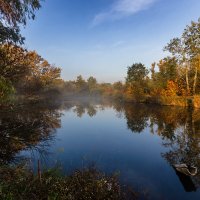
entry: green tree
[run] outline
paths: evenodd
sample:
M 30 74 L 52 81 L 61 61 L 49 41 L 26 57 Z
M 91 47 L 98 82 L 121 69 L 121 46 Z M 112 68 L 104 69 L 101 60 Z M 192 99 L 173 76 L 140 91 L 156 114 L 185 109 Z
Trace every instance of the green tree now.
M 91 76 L 87 79 L 88 88 L 90 93 L 91 93 L 95 90 L 97 86 L 97 82 L 96 78 L 95 78 Z
M 77 75 L 76 84 L 76 85 L 78 92 L 85 92 L 87 89 L 87 83 L 86 82 L 80 74 L 78 77 Z
M 8 100 L 9 96 L 14 93 L 14 89 L 11 83 L 7 81 L 1 76 L 0 77 L 0 103 L 2 103 L 4 101 Z
M 147 91 L 147 76 L 149 72 L 143 64 L 139 63 L 135 63 L 130 67 L 128 67 L 127 75 L 126 80 L 126 84 L 127 88 L 126 90 L 127 98 L 133 98 L 137 100 L 137 101 L 141 101 L 142 99 L 142 98 Z
M 131 84 L 134 83 L 143 83 L 141 82 L 145 81 L 146 78 L 149 72 L 143 64 L 139 63 L 136 63 L 134 64 L 130 67 L 128 67 L 126 82 Z

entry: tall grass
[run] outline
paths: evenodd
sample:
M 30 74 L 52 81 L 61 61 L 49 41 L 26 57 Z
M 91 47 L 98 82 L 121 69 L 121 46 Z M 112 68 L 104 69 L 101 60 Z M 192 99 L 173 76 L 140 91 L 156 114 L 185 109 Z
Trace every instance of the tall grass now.
M 6 166 L 0 168 L 1 181 L 0 182 L 0 199 L 9 200 L 91 200 L 110 200 L 133 199 L 137 199 L 137 194 L 131 190 L 125 190 L 125 188 L 121 186 L 118 179 L 116 175 L 108 176 L 94 168 L 89 168 L 82 170 L 75 170 L 72 174 L 67 176 L 62 176 L 58 169 L 53 169 L 43 172 L 41 178 L 37 175 L 35 175 L 29 170 L 23 167 L 10 167 Z

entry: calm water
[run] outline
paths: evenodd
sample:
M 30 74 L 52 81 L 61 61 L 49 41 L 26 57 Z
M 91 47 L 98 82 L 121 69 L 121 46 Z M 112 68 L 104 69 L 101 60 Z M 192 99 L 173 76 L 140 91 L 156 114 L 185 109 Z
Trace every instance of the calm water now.
M 198 168 L 200 172 L 200 112 L 196 111 L 192 112 L 182 108 L 149 106 L 145 105 L 134 105 L 128 104 L 122 105 L 117 103 L 90 101 L 67 101 L 61 103 L 19 106 L 10 110 L 4 110 L 0 112 L 0 162 L 6 164 L 22 161 L 24 159 L 29 160 L 33 165 L 39 158 L 44 166 L 54 166 L 58 163 L 63 166 L 63 170 L 67 173 L 79 168 L 94 164 L 100 169 L 109 173 L 116 172 L 120 172 L 120 178 L 122 182 L 133 186 L 147 195 L 148 199 L 186 199 L 191 200 L 200 199 L 200 173 L 194 177 L 188 177 L 182 176 L 176 172 L 172 166 L 173 164 L 182 163 L 192 164 Z

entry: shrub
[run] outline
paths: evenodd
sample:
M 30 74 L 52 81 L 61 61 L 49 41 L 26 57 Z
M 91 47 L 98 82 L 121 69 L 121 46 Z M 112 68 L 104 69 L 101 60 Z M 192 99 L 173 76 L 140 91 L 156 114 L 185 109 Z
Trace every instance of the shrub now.
M 99 171 L 95 168 L 89 168 L 82 170 L 77 170 L 69 176 L 62 176 L 58 170 L 54 169 L 48 170 L 43 173 L 41 179 L 30 171 L 22 167 L 6 168 L 1 167 L 0 172 L 3 176 L 0 182 L 0 199 L 18 200 L 44 200 L 85 200 L 93 199 L 104 200 L 115 200 L 128 199 L 131 194 L 131 199 L 136 199 L 136 196 L 134 192 L 130 193 L 130 194 L 123 192 L 122 188 L 119 183 L 118 179 L 116 175 L 111 176 L 107 176 L 103 173 Z

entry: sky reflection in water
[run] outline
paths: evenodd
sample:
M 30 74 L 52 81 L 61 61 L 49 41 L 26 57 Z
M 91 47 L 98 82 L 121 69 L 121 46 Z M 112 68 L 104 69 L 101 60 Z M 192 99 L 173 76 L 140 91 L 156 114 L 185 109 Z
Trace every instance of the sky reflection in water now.
M 60 104 L 48 105 L 49 104 L 25 106 L 22 108 L 14 108 L 13 112 L 6 111 L 0 113 L 0 128 L 2 136 L 0 143 L 0 162 L 6 163 L 17 162 L 25 158 L 31 159 L 33 163 L 39 158 L 42 161 L 43 165 L 52 166 L 57 163 L 61 164 L 65 172 L 69 172 L 75 169 L 94 164 L 99 168 L 107 172 L 120 172 L 120 178 L 125 183 L 132 184 L 140 190 L 146 191 L 150 199 L 200 199 L 200 174 L 191 178 L 185 177 L 175 171 L 172 166 L 173 164 L 182 163 L 192 164 L 200 169 L 200 115 L 198 111 L 192 112 L 182 108 L 139 105 L 112 103 L 108 101 L 98 102 L 87 102 L 73 101 Z

